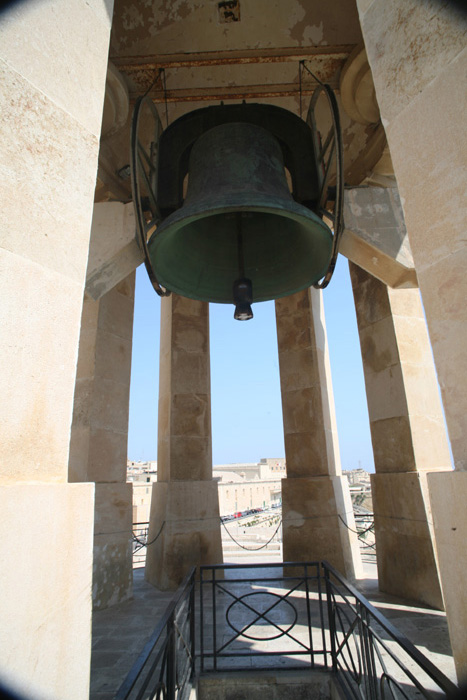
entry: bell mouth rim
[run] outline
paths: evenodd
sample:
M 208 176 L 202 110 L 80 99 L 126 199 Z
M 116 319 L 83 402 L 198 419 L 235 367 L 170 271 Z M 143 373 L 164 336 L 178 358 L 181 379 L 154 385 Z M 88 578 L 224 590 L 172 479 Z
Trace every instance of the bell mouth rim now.
M 157 277 L 162 285 L 177 294 L 194 299 L 211 303 L 233 304 L 232 298 L 209 298 L 205 295 L 193 293 L 189 294 L 176 283 L 170 281 L 157 265 L 157 248 L 164 238 L 164 234 L 170 230 L 170 236 L 180 234 L 180 229 L 202 219 L 215 215 L 245 213 L 268 213 L 281 216 L 286 219 L 295 221 L 301 224 L 312 222 L 319 227 L 321 239 L 329 244 L 328 258 L 319 275 L 309 279 L 305 282 L 297 284 L 293 289 L 272 295 L 268 294 L 254 294 L 253 302 L 257 303 L 285 297 L 308 288 L 318 281 L 325 275 L 331 254 L 333 234 L 329 226 L 311 210 L 299 204 L 295 200 L 264 198 L 263 202 L 256 199 L 254 204 L 240 202 L 236 198 L 236 204 L 231 205 L 224 203 L 206 210 L 206 204 L 202 205 L 199 201 L 194 206 L 186 205 L 184 213 L 183 207 L 166 218 L 157 228 L 148 241 L 149 252 Z
M 149 240 L 148 245 L 152 245 L 156 238 L 165 232 L 168 227 L 180 224 L 186 225 L 215 214 L 221 214 L 254 213 L 258 210 L 265 213 L 279 214 L 289 219 L 302 221 L 311 219 L 323 229 L 323 233 L 329 234 L 332 241 L 332 232 L 330 228 L 316 213 L 292 199 L 277 199 L 265 196 L 263 200 L 256 199 L 254 203 L 247 202 L 243 203 L 239 202 L 237 196 L 235 204 L 224 203 L 220 205 L 215 205 L 207 210 L 206 205 L 209 199 L 198 200 L 196 204 L 186 206 L 184 212 L 182 207 L 171 214 L 159 224 Z

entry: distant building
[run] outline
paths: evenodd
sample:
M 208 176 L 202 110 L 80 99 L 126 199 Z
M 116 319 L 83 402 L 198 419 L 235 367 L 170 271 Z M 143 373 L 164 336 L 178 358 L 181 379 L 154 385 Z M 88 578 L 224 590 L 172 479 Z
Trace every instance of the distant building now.
M 133 487 L 132 510 L 133 523 L 141 523 L 149 521 L 152 490 L 152 483 L 157 481 L 157 461 L 136 461 L 127 460 L 127 482 L 133 482 Z
M 358 469 L 343 471 L 343 475 L 347 477 L 349 484 L 349 489 L 353 505 L 356 512 L 360 513 L 365 511 L 372 512 L 373 510 L 373 504 L 371 491 L 370 474 L 363 469 L 359 468 Z
M 228 515 L 249 509 L 272 506 L 281 502 L 281 481 L 286 475 L 286 469 L 285 458 L 262 458 L 258 463 L 239 463 L 213 466 L 213 477 L 218 483 L 219 503 L 220 515 Z M 133 523 L 141 523 L 149 521 L 150 508 L 152 491 L 152 483 L 157 481 L 157 461 L 139 462 L 128 460 L 127 465 L 127 482 L 133 482 Z
M 281 480 L 286 477 L 286 458 L 262 458 L 259 462 L 237 463 L 213 466 L 213 479 L 218 481 L 219 506 L 220 516 L 228 515 L 254 508 L 264 508 L 281 503 Z M 152 483 L 157 481 L 157 461 L 137 461 L 127 460 L 127 482 L 133 482 L 133 523 L 149 522 L 152 489 Z M 353 504 L 372 510 L 370 475 L 366 470 L 360 468 L 342 472 L 347 477 Z
M 127 482 L 144 481 L 148 476 L 153 475 L 157 476 L 157 460 L 149 461 L 136 461 L 127 460 Z M 156 481 L 156 478 L 151 478 L 150 481 Z
M 366 487 L 370 488 L 370 474 L 365 470 L 361 468 L 351 470 L 343 470 L 342 474 L 347 477 L 350 486 L 358 484 L 368 486 Z

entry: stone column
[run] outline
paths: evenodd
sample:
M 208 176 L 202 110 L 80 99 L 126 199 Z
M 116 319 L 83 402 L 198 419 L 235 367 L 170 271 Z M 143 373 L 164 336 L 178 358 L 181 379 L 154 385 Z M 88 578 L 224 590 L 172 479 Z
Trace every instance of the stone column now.
M 132 485 L 126 483 L 127 448 L 135 276 L 132 274 L 96 302 L 85 295 L 81 328 L 70 447 L 69 481 L 95 481 L 95 520 L 93 574 L 93 603 L 96 610 L 122 601 L 132 596 Z
M 380 590 L 443 609 L 443 600 L 439 582 L 431 512 L 427 487 L 427 472 L 451 469 L 451 461 L 434 366 L 418 289 L 391 289 L 354 264 L 349 262 L 361 347 L 376 473 L 371 476 L 377 552 L 378 578 Z
M 321 291 L 307 290 L 276 301 L 276 315 L 286 458 L 287 478 L 282 480 L 283 544 L 283 561 L 327 560 L 351 580 L 362 576 L 361 561 L 357 537 L 352 531 L 356 529 L 347 478 L 341 475 L 341 469 L 334 410 L 334 405 Z
M 466 471 L 467 465 L 467 303 L 465 224 L 465 192 L 467 188 L 465 165 L 465 114 L 467 110 L 467 92 L 458 88 L 464 84 L 467 65 L 467 50 L 465 45 L 466 15 L 455 3 L 421 3 L 416 0 L 357 0 L 363 36 L 404 210 L 404 214 L 424 306 L 437 371 L 456 471 Z M 467 523 L 465 519 L 465 503 L 467 499 L 467 481 L 464 474 L 447 472 L 428 476 L 443 591 L 454 656 L 459 675 L 467 675 L 467 606 L 459 591 L 459 581 L 463 580 L 467 566 Z M 448 497 L 452 492 L 457 496 L 452 500 Z M 423 51 L 423 46 L 430 46 L 430 51 Z
M 191 566 L 222 563 L 222 551 L 217 483 L 212 478 L 209 342 L 209 304 L 188 299 L 174 294 L 161 300 L 161 330 L 158 447 L 158 481 L 153 486 L 148 540 L 152 540 L 160 533 L 158 539 L 147 548 L 146 579 L 163 590 L 177 587 Z
M 23 697 L 88 698 L 91 642 L 91 594 L 94 485 L 89 483 L 70 484 L 67 480 L 69 447 L 78 342 L 93 203 L 109 41 L 112 5 L 76 0 L 65 7 L 49 0 L 39 3 L 14 3 L 2 13 L 0 25 L 0 109 L 2 116 L 0 147 L 1 178 L 0 249 L 1 346 L 0 437 L 0 559 L 3 565 L 0 577 L 0 638 L 2 683 L 10 684 Z

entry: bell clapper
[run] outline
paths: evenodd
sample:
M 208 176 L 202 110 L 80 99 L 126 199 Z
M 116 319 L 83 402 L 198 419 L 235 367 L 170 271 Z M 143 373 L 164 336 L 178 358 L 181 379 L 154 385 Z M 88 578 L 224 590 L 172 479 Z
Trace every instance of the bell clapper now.
M 233 299 L 236 306 L 234 314 L 234 318 L 241 321 L 253 319 L 253 313 L 251 308 L 252 298 L 252 283 L 250 279 L 245 278 L 244 267 L 243 241 L 242 222 L 242 213 L 236 212 L 237 234 L 238 257 L 239 271 L 239 278 L 233 282 Z

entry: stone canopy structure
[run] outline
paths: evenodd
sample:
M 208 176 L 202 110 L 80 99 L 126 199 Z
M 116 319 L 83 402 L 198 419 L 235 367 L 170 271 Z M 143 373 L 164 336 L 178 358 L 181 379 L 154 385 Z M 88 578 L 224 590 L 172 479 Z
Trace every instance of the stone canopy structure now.
M 350 261 L 365 376 L 376 470 L 372 481 L 380 587 L 446 610 L 458 676 L 467 675 L 466 517 L 467 474 L 467 338 L 465 117 L 466 17 L 458 5 L 429 0 L 287 0 L 283 2 L 233 0 L 229 4 L 204 0 L 196 3 L 128 0 L 26 0 L 7 5 L 0 14 L 1 185 L 0 248 L 2 386 L 0 394 L 0 556 L 3 566 L 0 576 L 0 679 L 28 695 L 80 699 L 88 697 L 92 607 L 106 607 L 131 596 L 131 487 L 125 480 L 135 267 L 143 260 L 136 241 L 128 173 L 131 106 L 147 90 L 166 123 L 198 107 L 243 99 L 278 105 L 304 117 L 306 104 L 317 83 L 307 72 L 299 88 L 299 61 L 336 90 L 340 102 L 345 157 L 346 225 L 341 251 Z M 189 565 L 221 561 L 218 498 L 212 477 L 208 305 L 174 296 L 162 300 L 161 389 L 159 400 L 159 481 L 154 486 L 150 531 L 165 529 L 148 562 L 147 575 L 155 585 L 172 588 Z M 350 578 L 360 576 L 358 550 L 353 536 L 350 498 L 341 475 L 321 292 L 309 290 L 276 302 L 287 475 L 283 482 L 284 550 L 290 559 L 327 557 Z

